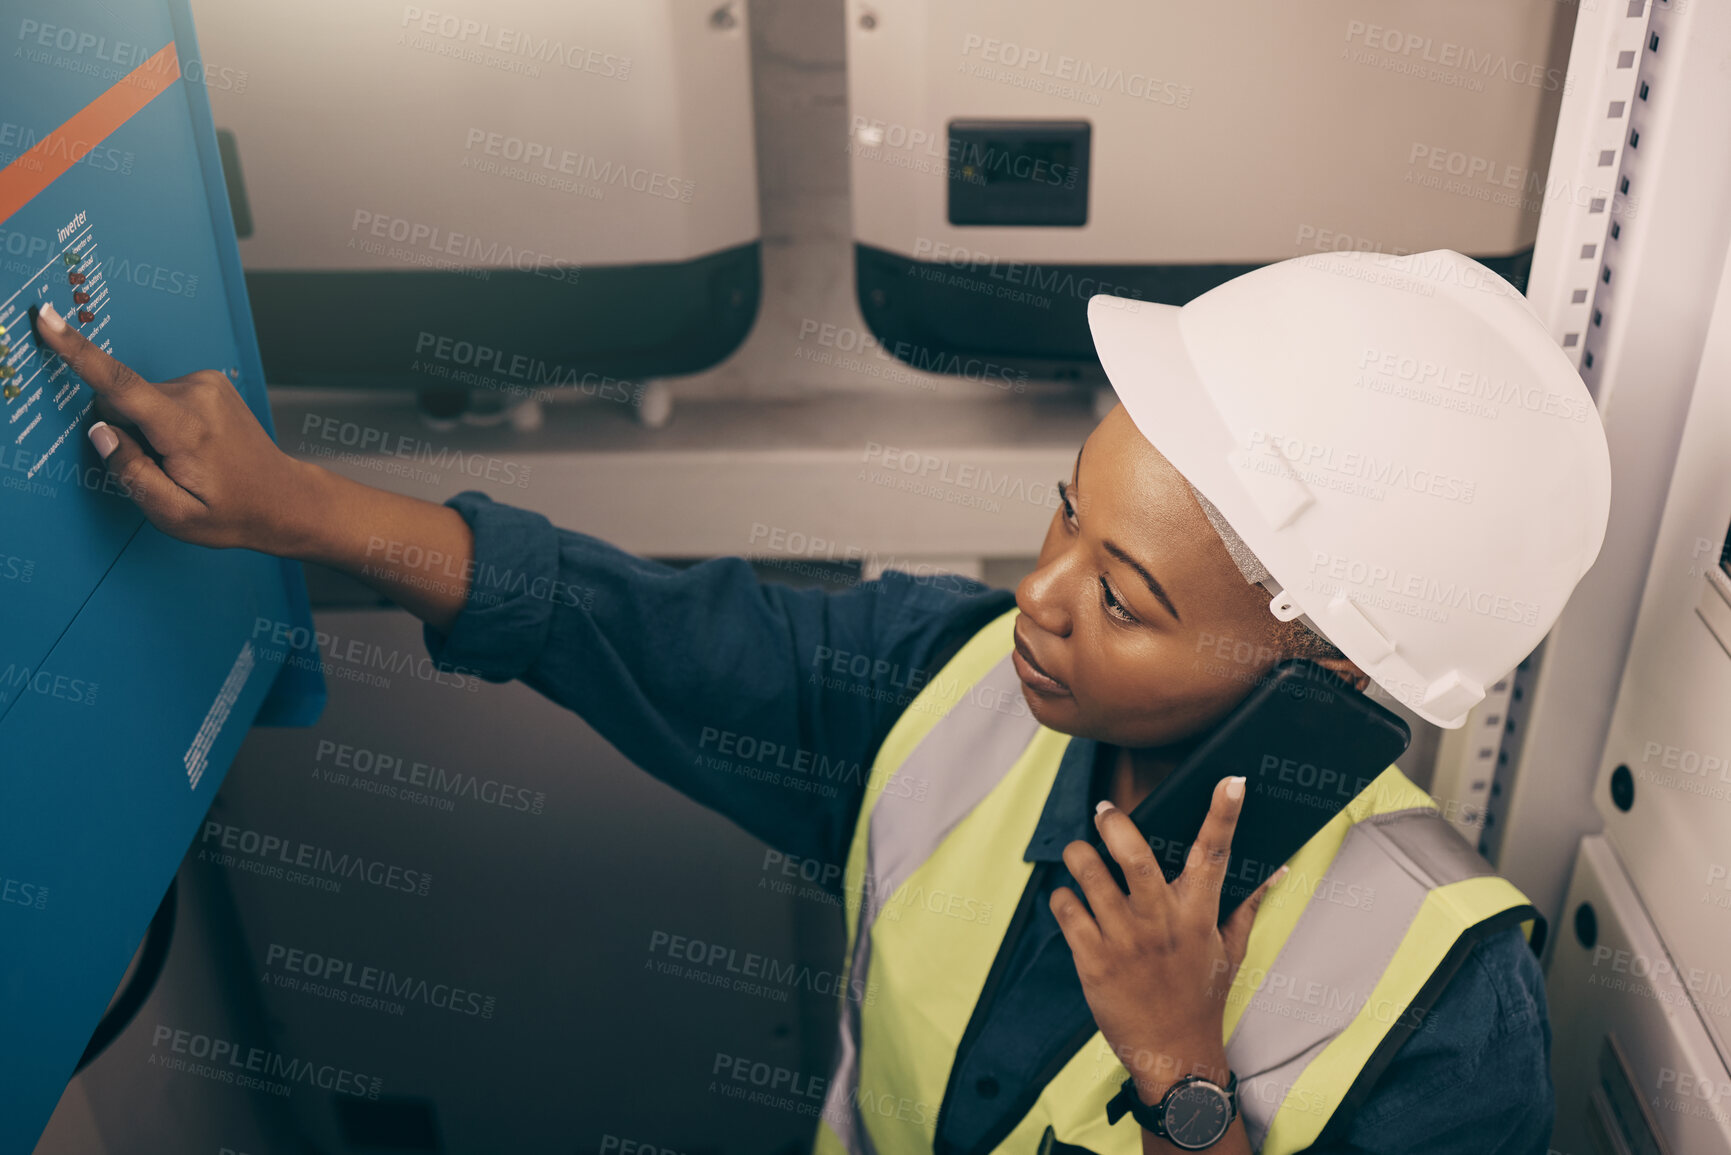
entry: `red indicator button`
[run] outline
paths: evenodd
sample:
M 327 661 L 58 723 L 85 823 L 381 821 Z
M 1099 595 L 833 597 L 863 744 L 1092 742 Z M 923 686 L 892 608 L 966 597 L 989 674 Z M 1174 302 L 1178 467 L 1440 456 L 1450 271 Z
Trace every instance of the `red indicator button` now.
M 72 272 L 68 274 L 68 282 L 72 285 L 79 285 L 85 283 L 86 278 L 83 274 L 76 272 Z
M 80 322 L 87 323 L 95 319 L 93 312 L 83 309 L 79 309 L 77 315 Z
M 90 301 L 90 297 L 89 293 L 82 290 L 74 291 L 73 299 L 76 304 L 86 304 Z

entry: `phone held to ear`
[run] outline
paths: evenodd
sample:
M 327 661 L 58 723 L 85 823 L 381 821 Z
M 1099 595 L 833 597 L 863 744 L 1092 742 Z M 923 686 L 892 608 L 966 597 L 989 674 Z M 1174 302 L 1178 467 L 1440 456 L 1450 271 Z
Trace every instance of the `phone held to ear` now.
M 1410 744 L 1410 729 L 1402 719 L 1320 665 L 1304 659 L 1292 659 L 1276 665 L 1258 685 L 1129 815 L 1147 839 L 1169 883 L 1182 872 L 1190 847 L 1201 828 L 1220 778 L 1242 774 L 1246 790 L 1234 837 L 1218 915 L 1221 923 L 1263 882 L 1391 764 Z M 1089 836 L 1123 889 L 1124 878 L 1094 829 Z

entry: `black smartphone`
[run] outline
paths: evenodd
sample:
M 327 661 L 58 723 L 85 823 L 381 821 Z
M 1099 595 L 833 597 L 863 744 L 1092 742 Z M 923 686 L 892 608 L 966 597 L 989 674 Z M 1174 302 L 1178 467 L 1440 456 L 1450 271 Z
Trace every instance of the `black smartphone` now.
M 1216 785 L 1224 776 L 1243 775 L 1247 791 L 1234 836 L 1218 919 L 1223 923 L 1245 898 L 1404 752 L 1411 740 L 1406 722 L 1324 667 L 1305 659 L 1291 659 L 1273 667 L 1254 689 L 1130 814 L 1154 851 L 1168 882 L 1179 875 L 1208 811 Z M 1122 871 L 1106 852 L 1096 828 L 1090 837 L 1123 889 Z

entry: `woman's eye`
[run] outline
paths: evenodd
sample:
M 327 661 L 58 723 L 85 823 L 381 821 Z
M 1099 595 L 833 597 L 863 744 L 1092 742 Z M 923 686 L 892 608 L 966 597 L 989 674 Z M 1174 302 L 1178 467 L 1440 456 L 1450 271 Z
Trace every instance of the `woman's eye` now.
M 1127 622 L 1133 622 L 1137 620 L 1118 599 L 1112 591 L 1104 576 L 1099 579 L 1102 595 L 1102 600 L 1107 612 L 1120 619 Z
M 1139 621 L 1123 604 L 1113 592 L 1104 575 L 1099 578 L 1102 605 L 1109 614 L 1123 622 L 1135 624 Z M 1078 523 L 1068 484 L 1061 480 L 1056 484 L 1061 499 L 1062 511 L 1066 524 L 1073 527 Z

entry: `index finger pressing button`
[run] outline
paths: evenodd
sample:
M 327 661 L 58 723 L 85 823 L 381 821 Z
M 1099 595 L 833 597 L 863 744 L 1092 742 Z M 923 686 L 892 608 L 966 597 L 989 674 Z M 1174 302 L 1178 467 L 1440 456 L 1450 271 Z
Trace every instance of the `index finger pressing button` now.
M 158 449 L 168 448 L 161 439 L 173 432 L 162 419 L 173 405 L 173 401 L 131 369 L 94 344 L 65 321 L 50 302 L 43 302 L 35 315 L 38 339 L 67 362 L 72 371 L 127 420 L 137 425 Z M 79 318 L 84 319 L 89 311 L 82 311 Z

